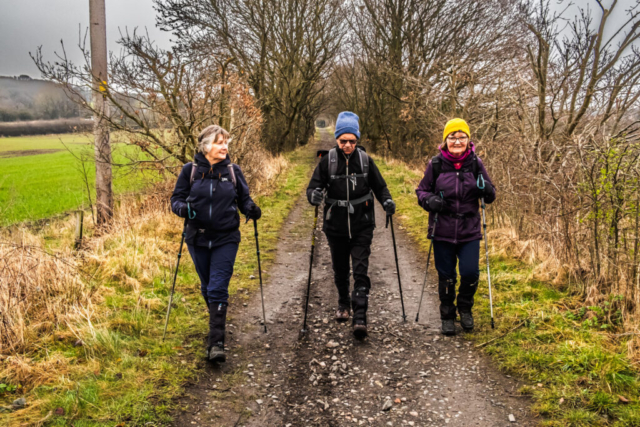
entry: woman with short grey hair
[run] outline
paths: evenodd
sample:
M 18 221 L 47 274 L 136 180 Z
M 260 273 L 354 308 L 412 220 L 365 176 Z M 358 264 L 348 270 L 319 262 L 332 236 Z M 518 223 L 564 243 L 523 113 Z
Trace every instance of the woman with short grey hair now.
M 238 210 L 248 219 L 258 220 L 261 216 L 261 211 L 251 198 L 247 183 L 239 166 L 231 163 L 228 153 L 229 133 L 220 126 L 212 125 L 207 127 L 200 133 L 194 162 L 185 164 L 179 176 L 171 200 L 172 211 L 177 215 L 186 219 L 186 242 L 201 282 L 201 292 L 209 310 L 209 332 L 207 348 L 207 356 L 210 361 L 224 362 L 226 358 L 224 351 L 224 345 L 226 314 L 229 294 L 228 289 L 241 236 L 239 231 L 240 219 Z

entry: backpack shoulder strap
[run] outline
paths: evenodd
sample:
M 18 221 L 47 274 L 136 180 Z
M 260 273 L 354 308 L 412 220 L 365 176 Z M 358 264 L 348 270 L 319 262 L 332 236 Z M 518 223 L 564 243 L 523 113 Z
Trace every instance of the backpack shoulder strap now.
M 435 186 L 437 179 L 441 172 L 442 166 L 441 160 L 439 156 L 437 155 L 431 158 L 431 164 L 432 162 L 433 178 L 431 188 L 431 192 L 435 192 Z
M 433 180 L 431 183 L 431 189 L 435 188 L 436 184 L 436 182 L 442 171 L 442 161 L 441 161 L 439 156 L 433 156 L 431 159 L 431 166 L 433 169 Z
M 328 157 L 329 167 L 328 165 L 329 177 L 329 181 L 334 180 L 336 175 L 337 169 L 337 151 L 335 147 L 330 150 L 329 149 Z
M 479 160 L 477 156 L 474 152 L 474 156 L 472 164 L 472 171 L 475 179 L 477 180 L 479 173 Z
M 362 168 L 362 174 L 363 174 L 365 178 L 367 178 L 369 170 L 369 157 L 367 153 L 363 150 L 359 148 L 358 149 L 359 157 Z
M 194 185 L 193 184 L 195 180 L 195 176 L 197 169 L 197 163 L 194 158 L 194 160 L 192 163 L 190 177 L 190 187 Z
M 234 188 L 236 191 L 237 194 L 237 182 L 234 169 L 234 164 L 229 164 L 228 167 L 229 174 L 230 176 L 230 180 L 232 181 Z

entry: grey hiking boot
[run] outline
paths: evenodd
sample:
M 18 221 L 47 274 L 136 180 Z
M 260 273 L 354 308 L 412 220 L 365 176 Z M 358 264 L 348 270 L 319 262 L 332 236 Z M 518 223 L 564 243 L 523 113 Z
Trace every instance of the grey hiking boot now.
M 442 322 L 442 334 L 447 336 L 451 336 L 455 335 L 455 324 L 453 319 L 443 319 Z
M 221 363 L 226 361 L 226 355 L 224 349 L 224 345 L 215 345 L 211 346 L 208 353 L 208 357 L 209 361 L 213 362 L 217 362 Z
M 473 317 L 471 312 L 461 312 L 459 313 L 460 317 L 460 321 L 462 328 L 466 331 L 472 331 L 474 327 L 474 322 Z

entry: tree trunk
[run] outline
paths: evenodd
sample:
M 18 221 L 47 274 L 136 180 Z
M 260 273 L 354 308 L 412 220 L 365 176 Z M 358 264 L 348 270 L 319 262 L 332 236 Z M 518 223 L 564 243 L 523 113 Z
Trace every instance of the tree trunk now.
M 105 12 L 105 0 L 90 0 L 90 28 L 91 50 L 91 63 L 93 78 L 93 102 L 96 112 L 94 116 L 94 145 L 96 169 L 96 221 L 98 226 L 103 226 L 109 223 L 113 214 L 112 174 L 111 165 L 111 151 L 108 126 L 105 117 L 109 114 L 107 101 L 101 92 L 108 90 L 107 81 L 108 76 L 107 65 L 106 25 Z

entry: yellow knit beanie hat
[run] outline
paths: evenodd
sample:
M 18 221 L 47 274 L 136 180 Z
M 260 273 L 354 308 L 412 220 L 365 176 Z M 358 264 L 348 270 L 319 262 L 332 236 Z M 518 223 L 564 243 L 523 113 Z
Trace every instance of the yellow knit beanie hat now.
M 448 135 L 454 132 L 461 131 L 465 133 L 470 137 L 470 130 L 468 125 L 466 121 L 459 118 L 455 118 L 449 121 L 448 121 L 444 129 L 443 142 L 447 137 Z

